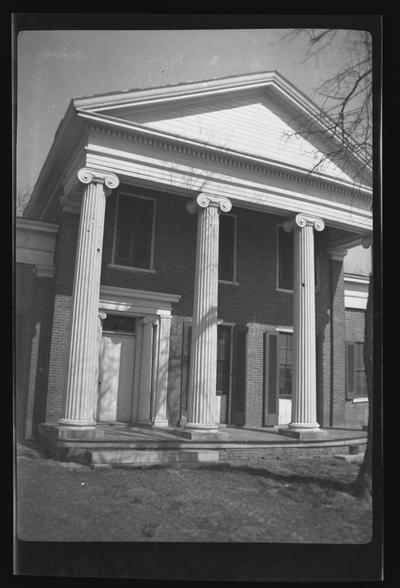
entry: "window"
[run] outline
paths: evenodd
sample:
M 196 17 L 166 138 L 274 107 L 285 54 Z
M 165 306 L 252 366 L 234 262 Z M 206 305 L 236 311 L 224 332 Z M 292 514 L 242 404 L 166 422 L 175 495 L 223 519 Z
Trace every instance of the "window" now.
M 279 380 L 279 396 L 284 398 L 286 397 L 290 398 L 292 393 L 292 361 L 293 335 L 290 333 L 280 333 L 278 337 L 278 344 Z
M 236 276 L 236 217 L 231 215 L 220 215 L 219 242 L 219 280 L 231 282 L 235 282 Z
M 364 342 L 346 342 L 346 399 L 349 400 L 362 397 L 367 397 L 367 391 L 366 376 L 364 362 Z
M 229 393 L 230 371 L 231 340 L 231 326 L 220 325 L 218 326 L 217 343 L 217 395 L 226 395 Z
M 293 231 L 287 233 L 282 226 L 278 226 L 277 241 L 277 288 L 280 290 L 289 291 L 293 291 L 294 262 L 293 259 L 294 254 Z M 316 290 L 319 286 L 319 270 L 318 272 L 319 260 L 318 248 L 316 245 L 316 237 L 314 234 L 315 261 L 314 265 L 315 273 L 315 284 Z
M 141 198 L 119 193 L 117 200 L 117 215 L 116 224 L 115 247 L 113 263 L 124 266 L 143 269 L 152 269 L 152 255 L 154 226 L 155 204 L 154 200 L 146 198 Z

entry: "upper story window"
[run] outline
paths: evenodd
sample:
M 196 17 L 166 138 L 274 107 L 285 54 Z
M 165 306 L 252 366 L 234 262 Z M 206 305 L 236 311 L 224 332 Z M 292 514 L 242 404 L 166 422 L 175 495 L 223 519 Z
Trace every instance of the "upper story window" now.
M 292 292 L 293 290 L 294 264 L 294 255 L 293 232 L 286 232 L 282 226 L 278 226 L 277 235 L 277 289 Z M 319 263 L 318 247 L 315 246 L 315 242 L 314 240 L 315 261 L 314 265 L 315 275 L 315 286 L 317 290 L 319 287 L 319 273 L 318 269 Z
M 219 239 L 219 280 L 223 281 L 232 282 L 236 282 L 236 217 L 232 215 L 227 215 L 223 214 L 220 216 Z
M 153 249 L 154 233 L 155 211 L 155 201 L 149 198 L 132 196 L 124 193 L 118 193 L 117 198 L 117 202 L 113 264 L 135 268 L 151 270 L 153 265 Z

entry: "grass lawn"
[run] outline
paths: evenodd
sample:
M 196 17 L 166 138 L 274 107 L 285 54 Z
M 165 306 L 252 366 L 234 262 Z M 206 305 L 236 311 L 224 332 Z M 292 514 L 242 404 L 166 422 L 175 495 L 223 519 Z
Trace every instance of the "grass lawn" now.
M 371 540 L 372 518 L 371 508 L 354 498 L 349 484 L 355 479 L 359 465 L 340 461 L 330 457 L 288 458 L 265 460 L 265 464 L 233 465 L 218 464 L 193 467 L 185 466 L 98 470 L 76 464 L 64 464 L 45 458 L 33 450 L 21 447 L 17 460 L 17 485 L 16 490 L 17 534 L 19 539 L 31 541 L 98 541 L 253 542 L 326 543 L 366 543 Z

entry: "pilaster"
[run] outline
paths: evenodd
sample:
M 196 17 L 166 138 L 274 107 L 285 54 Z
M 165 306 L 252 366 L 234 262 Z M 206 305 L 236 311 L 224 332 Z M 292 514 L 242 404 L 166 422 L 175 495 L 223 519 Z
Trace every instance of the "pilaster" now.
M 153 372 L 154 376 L 154 397 L 153 426 L 158 427 L 168 427 L 167 410 L 168 367 L 169 361 L 170 330 L 171 316 L 167 316 L 161 315 L 154 326 L 154 351 L 155 363 Z

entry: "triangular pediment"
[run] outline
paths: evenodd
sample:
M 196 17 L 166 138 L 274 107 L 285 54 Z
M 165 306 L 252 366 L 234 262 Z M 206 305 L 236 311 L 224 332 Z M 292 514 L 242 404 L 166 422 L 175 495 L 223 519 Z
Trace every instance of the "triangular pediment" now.
M 187 92 L 183 84 L 181 94 L 177 85 L 173 87 L 173 94 L 162 98 L 162 92 L 154 98 L 151 91 L 140 99 L 144 91 L 138 91 L 138 98 L 133 91 L 129 97 L 117 100 L 113 97 L 84 105 L 85 110 L 154 130 L 228 150 L 308 171 L 314 170 L 321 174 L 345 181 L 354 181 L 360 164 L 352 157 L 330 157 L 337 149 L 322 132 L 315 133 L 315 120 L 294 97 L 288 98 L 272 77 L 267 83 L 255 85 L 229 87 L 219 91 L 218 86 L 202 92 Z M 315 165 L 321 163 L 316 170 Z

